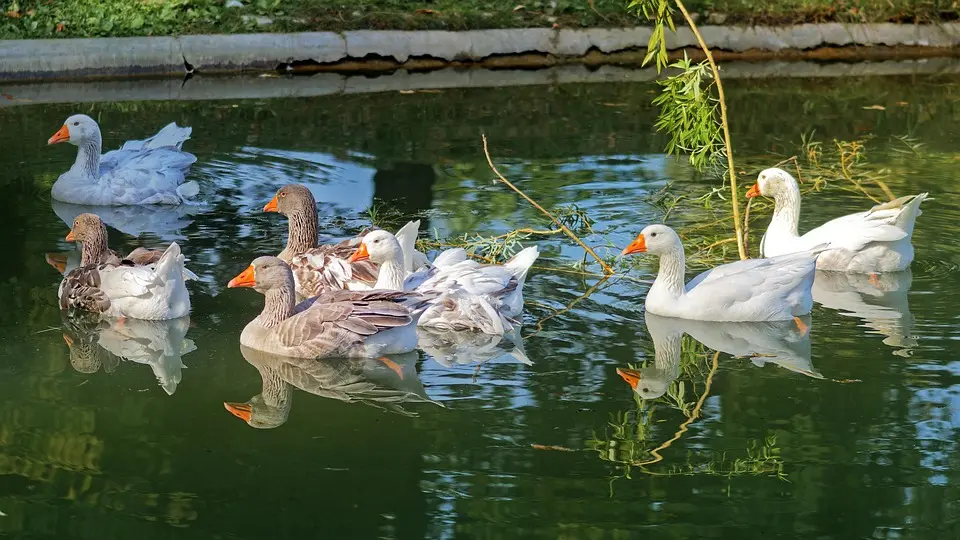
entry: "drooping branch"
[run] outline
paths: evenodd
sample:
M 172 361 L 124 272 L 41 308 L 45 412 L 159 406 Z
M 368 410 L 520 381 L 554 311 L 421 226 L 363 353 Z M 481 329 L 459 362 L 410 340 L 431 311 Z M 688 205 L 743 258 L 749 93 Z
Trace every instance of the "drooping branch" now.
M 614 273 L 613 269 L 591 248 L 587 245 L 574 233 L 549 211 L 544 208 L 518 188 L 501 174 L 493 163 L 488 150 L 486 135 L 482 134 L 483 149 L 488 164 L 497 177 L 506 185 L 514 191 L 542 213 L 552 220 L 556 227 L 563 231 L 564 233 L 578 244 L 598 262 L 602 268 L 605 274 L 609 275 Z
M 748 258 L 745 247 L 741 226 L 738 198 L 737 180 L 727 114 L 724 91 L 718 67 L 709 48 L 705 42 L 696 25 L 681 0 L 674 0 L 687 23 L 697 39 L 698 43 L 705 55 L 712 72 L 717 89 L 721 118 L 721 122 L 728 165 L 731 193 L 731 202 L 739 255 L 742 260 Z

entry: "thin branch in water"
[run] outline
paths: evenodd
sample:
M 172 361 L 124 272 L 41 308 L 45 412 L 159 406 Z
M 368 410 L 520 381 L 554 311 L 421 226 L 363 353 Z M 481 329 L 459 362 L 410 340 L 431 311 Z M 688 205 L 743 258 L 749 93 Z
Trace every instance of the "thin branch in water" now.
M 732 208 L 739 255 L 741 259 L 747 259 L 740 223 L 736 173 L 726 107 L 725 96 L 718 68 L 711 52 L 686 8 L 680 0 L 676 0 L 677 5 L 695 36 L 705 55 L 712 72 L 717 91 L 721 117 L 721 121 L 728 165 L 731 193 L 731 204 Z
M 568 228 L 559 221 L 554 215 L 544 208 L 509 181 L 500 173 L 492 161 L 488 149 L 487 140 L 484 133 L 482 134 L 483 150 L 489 166 L 498 178 L 505 184 L 541 212 L 553 221 L 556 226 L 577 243 L 599 263 L 605 274 L 614 274 L 613 270 L 593 249 L 588 246 Z
M 555 311 L 549 315 L 538 320 L 536 324 L 537 329 L 532 333 L 524 338 L 528 338 L 536 335 L 543 330 L 543 323 L 572 309 L 574 305 L 587 298 L 600 288 L 602 284 L 606 282 L 611 277 L 608 275 L 601 278 L 582 295 L 574 299 L 563 308 Z

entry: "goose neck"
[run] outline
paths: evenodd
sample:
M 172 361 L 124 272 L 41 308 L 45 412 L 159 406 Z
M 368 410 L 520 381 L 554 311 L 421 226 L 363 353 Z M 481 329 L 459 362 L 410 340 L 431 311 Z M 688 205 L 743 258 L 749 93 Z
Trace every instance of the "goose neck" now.
M 405 277 L 405 273 L 402 255 L 393 259 L 386 261 L 380 265 L 379 270 L 378 278 L 374 288 L 379 289 L 402 291 Z
M 100 174 L 101 144 L 101 139 L 99 133 L 92 135 L 78 142 L 78 153 L 75 161 L 70 171 L 88 178 L 99 178 Z

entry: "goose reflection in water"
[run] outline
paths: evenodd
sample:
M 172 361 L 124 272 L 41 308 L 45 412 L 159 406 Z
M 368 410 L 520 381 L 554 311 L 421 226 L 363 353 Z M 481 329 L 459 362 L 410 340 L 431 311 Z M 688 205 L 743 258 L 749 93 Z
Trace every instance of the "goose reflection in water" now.
M 125 234 L 137 237 L 144 233 L 151 233 L 166 242 L 185 240 L 180 231 L 193 223 L 193 215 L 203 212 L 203 207 L 195 204 L 181 204 L 176 206 L 164 205 L 113 206 L 79 205 L 52 200 L 51 204 L 54 211 L 67 227 L 71 227 L 76 217 L 84 212 L 98 215 L 105 224 Z
M 812 366 L 809 334 L 810 316 L 800 317 L 802 327 L 793 321 L 749 322 L 719 322 L 697 321 L 665 317 L 645 313 L 645 322 L 655 350 L 653 366 L 639 369 L 618 368 L 617 372 L 634 390 L 644 400 L 659 398 L 666 393 L 670 385 L 680 374 L 681 349 L 682 337 L 686 334 L 710 349 L 726 353 L 735 357 L 749 357 L 754 365 L 761 367 L 767 363 L 772 363 L 789 370 L 815 378 L 823 378 Z
M 912 336 L 913 316 L 909 308 L 908 293 L 912 283 L 912 273 L 909 269 L 903 272 L 878 274 L 853 274 L 817 271 L 812 291 L 814 301 L 843 315 L 861 319 L 864 325 L 885 336 L 883 344 L 899 349 L 893 353 L 900 356 L 909 356 L 918 341 Z
M 417 352 L 371 359 L 365 358 L 320 360 L 286 357 L 240 345 L 240 349 L 244 358 L 259 371 L 262 379 L 262 391 L 246 402 L 225 402 L 223 407 L 255 429 L 270 429 L 278 427 L 287 421 L 292 404 L 293 387 L 307 393 L 350 403 L 361 403 L 406 416 L 416 416 L 415 412 L 404 409 L 402 403 L 429 403 L 442 407 L 441 403 L 434 401 L 427 396 L 416 370 Z
M 70 363 L 77 372 L 89 374 L 97 372 L 102 367 L 106 373 L 114 372 L 121 359 L 150 366 L 159 384 L 168 395 L 172 396 L 181 380 L 183 367 L 182 356 L 196 350 L 195 342 L 185 337 L 190 325 L 189 317 L 160 321 L 153 321 L 133 319 L 110 319 L 88 314 L 77 314 L 69 316 L 64 311 L 62 318 L 65 331 L 63 338 L 70 351 Z
M 509 359 L 527 365 L 534 365 L 525 353 L 519 326 L 503 335 L 497 335 L 474 331 L 450 331 L 427 327 L 417 327 L 418 347 L 440 364 L 447 368 L 460 365 L 481 363 L 500 358 Z

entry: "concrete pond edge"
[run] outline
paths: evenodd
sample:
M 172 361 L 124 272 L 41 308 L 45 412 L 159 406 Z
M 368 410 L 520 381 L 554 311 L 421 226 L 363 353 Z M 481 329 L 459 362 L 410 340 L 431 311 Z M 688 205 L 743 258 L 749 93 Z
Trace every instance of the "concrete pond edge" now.
M 540 28 L 463 31 L 372 31 L 318 32 L 279 34 L 191 35 L 175 37 L 151 37 L 0 41 L 0 80 L 8 81 L 98 77 L 182 75 L 192 69 L 202 73 L 224 73 L 257 70 L 377 71 L 397 69 L 437 69 L 460 63 L 478 64 L 487 67 L 542 67 L 559 63 L 625 63 L 616 53 L 644 52 L 652 31 L 649 27 L 625 28 L 552 29 Z M 953 55 L 960 44 L 960 23 L 925 25 L 825 23 L 775 27 L 702 26 L 700 30 L 710 48 L 742 55 L 775 58 L 791 51 L 802 52 L 825 48 L 860 46 L 860 53 L 840 55 L 846 59 L 862 54 L 869 59 L 871 48 L 903 48 L 924 49 L 920 56 Z M 675 34 L 668 34 L 668 48 L 674 51 L 697 46 L 694 34 L 687 28 L 679 28 Z M 530 63 L 531 54 L 548 60 Z

